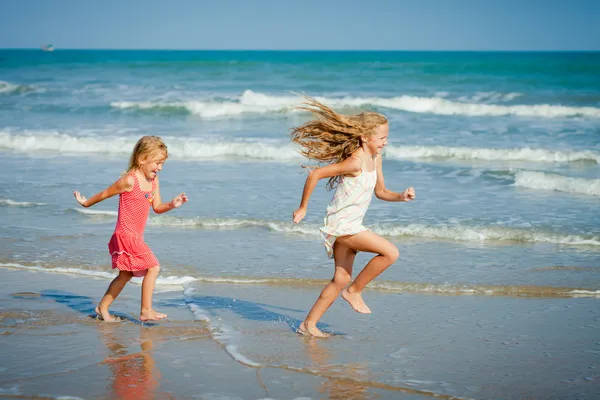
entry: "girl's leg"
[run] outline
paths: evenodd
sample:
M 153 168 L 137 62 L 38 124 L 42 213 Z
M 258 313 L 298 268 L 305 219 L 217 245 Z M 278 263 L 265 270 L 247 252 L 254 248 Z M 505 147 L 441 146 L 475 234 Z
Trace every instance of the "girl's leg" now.
M 160 270 L 160 266 L 156 266 L 148 269 L 142 283 L 141 309 L 140 316 L 141 321 L 164 319 L 168 315 L 157 312 L 152 309 L 152 298 L 155 284 L 158 274 Z
M 356 253 L 355 251 L 336 240 L 334 244 L 334 253 L 335 269 L 334 276 L 331 281 L 327 284 L 305 319 L 301 324 L 298 331 L 303 334 L 308 334 L 319 337 L 325 337 L 329 335 L 316 328 L 316 324 L 335 300 L 339 294 L 351 281 L 352 268 Z
M 118 275 L 110 284 L 105 294 L 98 305 L 95 310 L 96 314 L 101 316 L 104 321 L 110 322 L 114 322 L 116 318 L 110 314 L 108 309 L 114 300 L 115 300 L 132 277 L 133 273 L 129 271 L 119 271 Z
M 379 254 L 371 259 L 349 287 L 342 292 L 342 296 L 352 307 L 356 311 L 362 313 L 370 313 L 371 311 L 368 306 L 364 303 L 361 293 L 365 286 L 397 260 L 399 253 L 397 247 L 385 239 L 370 231 L 366 231 L 350 236 L 341 237 L 336 240 L 354 251 L 361 251 Z

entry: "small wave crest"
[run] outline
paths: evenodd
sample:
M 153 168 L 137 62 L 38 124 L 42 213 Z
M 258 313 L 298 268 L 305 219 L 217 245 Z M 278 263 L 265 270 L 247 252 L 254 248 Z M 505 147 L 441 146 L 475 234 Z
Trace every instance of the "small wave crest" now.
M 492 92 L 478 92 L 471 96 L 462 96 L 457 98 L 458 101 L 463 102 L 474 102 L 478 103 L 485 102 L 509 102 L 523 95 L 522 93 L 510 92 L 512 93 Z M 438 97 L 444 97 L 443 95 Z
M 0 95 L 20 94 L 30 92 L 35 90 L 35 88 L 31 86 L 25 85 L 20 85 L 11 83 L 4 81 L 0 81 Z
M 97 210 L 85 208 L 72 208 L 68 210 L 71 210 L 85 215 L 92 216 L 104 216 L 111 217 L 111 220 L 112 219 L 118 215 L 118 211 L 102 210 Z
M 389 98 L 375 97 L 344 97 L 340 98 L 316 97 L 317 100 L 334 107 L 379 107 L 415 113 L 425 113 L 443 115 L 485 116 L 506 116 L 510 115 L 541 118 L 574 117 L 600 118 L 600 108 L 590 107 L 577 107 L 545 104 L 529 105 L 511 105 L 485 104 L 474 102 L 463 102 L 450 100 L 440 97 L 421 97 L 404 95 Z M 238 98 L 176 101 L 171 102 L 159 101 L 123 101 L 110 103 L 112 108 L 125 109 L 184 112 L 204 118 L 213 118 L 237 116 L 244 114 L 284 113 L 296 111 L 295 107 L 300 103 L 301 99 L 296 96 L 277 96 L 245 90 Z M 489 93 L 470 100 L 485 100 L 493 98 Z M 498 99 L 507 101 L 516 98 L 518 94 L 512 94 L 506 100 L 502 97 Z
M 577 151 L 557 151 L 544 149 L 526 148 L 502 149 L 434 146 L 405 146 L 389 145 L 384 150 L 386 158 L 393 160 L 416 159 L 447 159 L 493 161 L 524 161 L 546 163 L 563 163 L 586 162 L 600 163 L 600 153 L 589 150 Z M 297 147 L 287 141 L 273 142 L 266 142 L 259 139 L 240 141 L 185 139 L 174 137 L 163 137 L 168 142 L 170 155 L 175 158 L 190 160 L 219 160 L 230 158 L 284 162 L 300 162 L 306 159 L 299 154 Z M 22 152 L 57 152 L 76 155 L 105 154 L 129 154 L 138 138 L 123 136 L 110 137 L 92 136 L 76 136 L 55 132 L 14 132 L 5 130 L 0 132 L 0 147 Z
M 435 239 L 470 242 L 499 241 L 533 243 L 544 243 L 573 246 L 600 246 L 600 237 L 589 235 L 580 235 L 550 232 L 536 229 L 526 229 L 497 226 L 471 226 L 449 225 L 430 226 L 419 224 L 410 224 L 378 223 L 371 226 L 372 231 L 380 235 L 390 237 L 419 237 Z M 191 218 L 160 215 L 161 216 L 150 216 L 149 223 L 153 225 L 201 229 L 230 229 L 261 228 L 285 234 L 295 234 L 319 236 L 319 225 L 313 224 L 294 224 L 290 222 L 254 219 L 216 218 Z M 95 214 L 86 209 L 76 209 L 81 213 L 90 216 L 99 215 L 110 216 L 113 220 L 117 212 L 99 211 Z
M 239 337 L 240 333 L 222 322 L 221 318 L 210 319 L 209 312 L 195 303 L 195 289 L 189 287 L 184 291 L 185 301 L 197 320 L 205 322 L 209 328 L 212 338 L 218 342 L 233 359 L 242 364 L 252 367 L 260 367 L 261 365 L 241 353 L 238 349 L 237 343 L 241 340 Z
M 64 267 L 48 267 L 36 265 L 32 266 L 29 266 L 16 263 L 0 263 L 0 268 L 6 268 L 50 273 L 86 276 L 96 278 L 115 279 L 116 274 L 109 272 L 92 270 L 80 268 Z M 174 285 L 179 286 L 187 284 L 196 280 L 195 278 L 188 276 L 166 276 L 157 278 L 156 284 L 159 285 L 170 286 Z M 132 277 L 132 282 L 142 285 L 142 278 Z
M 437 239 L 471 242 L 484 241 L 501 241 L 535 243 L 545 243 L 563 245 L 580 246 L 600 246 L 600 237 L 589 235 L 578 235 L 558 233 L 532 229 L 524 229 L 507 227 L 495 226 L 488 227 L 484 226 L 430 226 L 418 224 L 399 225 L 393 224 L 376 224 L 372 227 L 374 231 L 384 236 L 400 237 L 401 236 L 413 236 Z
M 367 285 L 370 289 L 400 293 L 405 292 L 451 295 L 474 295 L 499 296 L 559 297 L 600 297 L 600 290 L 579 288 L 525 285 L 498 285 L 451 283 L 431 283 L 388 281 L 380 281 L 376 280 Z M 265 285 L 299 287 L 308 286 L 320 286 L 326 284 L 327 280 L 290 278 L 277 278 L 265 277 L 261 278 L 231 277 L 197 277 L 199 282 L 219 284 L 254 285 Z
M 176 158 L 190 160 L 218 160 L 226 158 L 232 158 L 286 162 L 303 160 L 295 146 L 288 142 L 274 143 L 264 143 L 259 140 L 253 141 L 221 141 L 215 140 L 185 139 L 170 137 L 163 137 L 168 142 L 170 155 Z M 112 154 L 129 154 L 138 138 L 126 137 L 79 137 L 56 132 L 37 132 L 23 134 L 6 131 L 0 131 L 0 148 L 6 148 L 22 152 L 57 152 L 78 155 L 85 155 L 101 153 Z
M 303 224 L 305 225 L 298 225 L 291 222 L 274 221 L 255 219 L 214 218 L 186 218 L 160 215 L 151 217 L 150 222 L 153 225 L 172 226 L 187 227 L 203 229 L 240 229 L 252 227 L 264 228 L 276 232 L 293 234 L 318 235 L 318 227 L 315 225 Z
M 515 186 L 520 187 L 539 190 L 554 191 L 593 196 L 600 196 L 600 179 L 589 179 L 568 177 L 556 174 L 534 171 L 520 171 L 515 174 Z
M 9 199 L 0 198 L 0 205 L 19 207 L 24 207 L 41 206 L 45 205 L 48 203 L 30 202 L 22 202 Z
M 552 163 L 591 162 L 600 164 L 600 153 L 589 150 L 579 151 L 557 151 L 544 149 L 528 148 L 499 149 L 487 148 L 452 147 L 435 146 L 387 146 L 385 149 L 385 155 L 395 159 L 407 159 L 434 158 L 468 160 L 493 161 L 522 161 Z
M 481 226 L 430 226 L 418 224 L 411 224 L 403 225 L 399 224 L 386 223 L 371 225 L 373 231 L 383 236 L 394 237 L 420 237 L 436 239 L 471 242 L 492 241 L 507 241 L 533 243 L 546 243 L 578 246 L 576 245 L 600 246 L 600 237 L 589 235 L 577 235 L 549 232 L 538 230 L 493 226 L 489 227 Z M 151 217 L 150 222 L 154 225 L 177 226 L 204 229 L 238 229 L 251 227 L 264 228 L 269 230 L 286 234 L 319 235 L 319 225 L 313 224 L 294 224 L 290 222 L 262 220 L 258 219 L 237 219 L 227 218 L 219 219 L 185 218 L 166 216 Z
M 600 297 L 600 289 L 523 285 L 498 285 L 443 283 L 426 283 L 391 281 L 374 281 L 369 284 L 370 289 L 395 292 L 408 292 L 438 294 L 467 295 L 525 296 L 538 297 Z M 288 278 L 224 276 L 169 276 L 158 278 L 157 285 L 167 285 L 185 286 L 184 295 L 192 296 L 194 289 L 186 286 L 193 282 L 200 282 L 212 284 L 259 285 L 267 285 L 291 287 L 321 286 L 327 283 L 327 280 L 317 279 Z M 102 271 L 96 271 L 77 268 L 33 266 L 28 266 L 16 263 L 0 263 L 0 268 L 4 268 L 61 274 L 80 275 L 95 278 L 113 279 L 115 274 Z M 198 319 L 210 322 L 209 313 L 196 305 L 196 310 L 192 306 L 192 310 Z M 132 278 L 133 283 L 141 284 L 141 278 Z

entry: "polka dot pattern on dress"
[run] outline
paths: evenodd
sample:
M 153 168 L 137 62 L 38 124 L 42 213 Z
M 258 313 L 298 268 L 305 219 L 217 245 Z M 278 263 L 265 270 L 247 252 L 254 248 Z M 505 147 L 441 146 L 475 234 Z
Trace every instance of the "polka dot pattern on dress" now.
M 155 180 L 152 181 L 152 190 L 147 192 L 142 191 L 135 173 L 128 175 L 133 177 L 134 181 L 133 189 L 129 192 L 120 193 L 117 223 L 115 229 L 108 246 L 112 259 L 112 268 L 116 268 L 120 270 L 134 272 L 134 275 L 141 275 L 135 272 L 144 272 L 148 269 L 159 265 L 158 261 L 150 249 L 144 241 L 143 236 L 156 186 Z

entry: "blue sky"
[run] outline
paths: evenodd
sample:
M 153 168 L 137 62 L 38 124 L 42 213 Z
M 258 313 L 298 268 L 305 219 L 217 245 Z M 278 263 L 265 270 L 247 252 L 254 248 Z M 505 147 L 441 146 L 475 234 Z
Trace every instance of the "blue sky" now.
M 423 50 L 600 50 L 600 0 L 338 0 L 169 0 L 97 0 L 0 0 L 0 48 L 35 48 L 44 43 L 53 43 L 57 48 L 196 49 L 260 49 Z

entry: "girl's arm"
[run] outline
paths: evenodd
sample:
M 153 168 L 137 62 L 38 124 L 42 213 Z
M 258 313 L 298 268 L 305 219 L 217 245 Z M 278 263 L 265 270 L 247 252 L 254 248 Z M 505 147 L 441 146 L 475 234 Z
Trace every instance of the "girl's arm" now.
M 132 176 L 124 176 L 116 181 L 110 186 L 103 191 L 98 193 L 87 199 L 77 191 L 73 193 L 76 199 L 81 205 L 85 207 L 89 207 L 95 204 L 113 196 L 124 192 L 128 192 L 132 190 L 134 182 Z
M 415 197 L 415 190 L 411 187 L 407 188 L 404 192 L 400 193 L 395 192 L 390 190 L 385 187 L 384 177 L 382 167 L 382 158 L 380 154 L 377 158 L 377 180 L 374 192 L 377 198 L 385 201 L 396 202 L 405 202 L 413 200 Z
M 175 197 L 168 203 L 163 203 L 160 194 L 159 179 L 157 175 L 156 180 L 156 190 L 153 199 L 152 205 L 153 209 L 156 214 L 161 214 L 169 211 L 175 208 L 179 207 L 184 203 L 188 201 L 187 197 L 184 192 Z
M 293 214 L 293 222 L 298 223 L 303 219 L 306 214 L 309 199 L 317 183 L 320 179 L 334 177 L 334 176 L 355 174 L 361 171 L 361 164 L 359 160 L 354 157 L 350 157 L 339 163 L 329 165 L 324 167 L 311 170 L 308 174 L 304 187 L 301 202 L 299 207 Z

